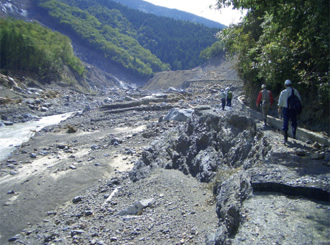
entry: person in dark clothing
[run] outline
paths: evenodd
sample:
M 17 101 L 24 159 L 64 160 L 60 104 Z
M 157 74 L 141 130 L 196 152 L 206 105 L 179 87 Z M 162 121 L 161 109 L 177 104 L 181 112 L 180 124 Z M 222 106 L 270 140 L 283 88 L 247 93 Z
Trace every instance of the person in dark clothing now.
M 296 89 L 292 87 L 292 83 L 290 80 L 286 80 L 284 84 L 285 85 L 285 89 L 281 92 L 278 103 L 278 113 L 281 114 L 282 112 L 283 122 L 283 126 L 282 128 L 284 136 L 284 143 L 286 143 L 288 138 L 288 128 L 289 122 L 291 119 L 292 134 L 294 139 L 296 137 L 297 121 L 297 115 L 295 111 L 291 109 L 288 108 L 288 100 L 289 96 L 293 94 L 297 96 L 301 103 L 301 97 L 297 89 Z
M 225 110 L 226 100 L 226 94 L 224 90 L 222 89 L 221 88 L 220 94 L 221 104 L 222 110 Z

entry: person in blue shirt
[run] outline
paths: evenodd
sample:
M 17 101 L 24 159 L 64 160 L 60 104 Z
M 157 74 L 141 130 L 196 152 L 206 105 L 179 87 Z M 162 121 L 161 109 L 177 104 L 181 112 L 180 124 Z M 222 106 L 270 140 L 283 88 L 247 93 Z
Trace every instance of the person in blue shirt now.
M 222 110 L 225 110 L 226 100 L 226 94 L 224 90 L 225 89 L 221 89 L 220 94 L 221 104 Z
M 295 111 L 290 109 L 288 109 L 288 99 L 292 92 L 297 96 L 301 103 L 301 97 L 297 89 L 296 89 L 292 87 L 292 83 L 290 80 L 286 80 L 284 84 L 285 88 L 281 93 L 279 98 L 278 105 L 278 112 L 280 116 L 282 113 L 283 120 L 283 124 L 282 128 L 284 136 L 284 143 L 287 143 L 288 135 L 288 128 L 289 122 L 291 119 L 292 134 L 294 139 L 296 137 L 297 121 L 297 115 Z

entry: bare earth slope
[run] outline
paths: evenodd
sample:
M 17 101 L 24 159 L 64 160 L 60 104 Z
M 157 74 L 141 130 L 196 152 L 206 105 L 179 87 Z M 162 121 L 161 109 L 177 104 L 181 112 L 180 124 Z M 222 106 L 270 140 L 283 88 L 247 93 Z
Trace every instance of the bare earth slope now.
M 205 63 L 205 65 L 197 67 L 191 70 L 172 71 L 156 73 L 153 78 L 149 80 L 147 84 L 143 86 L 144 89 L 152 91 L 157 91 L 171 87 L 178 88 L 187 87 L 191 83 L 202 81 L 211 81 L 220 83 L 224 86 L 242 86 L 242 81 L 238 78 L 237 73 L 234 68 L 235 60 L 227 60 L 223 57 L 217 57 Z

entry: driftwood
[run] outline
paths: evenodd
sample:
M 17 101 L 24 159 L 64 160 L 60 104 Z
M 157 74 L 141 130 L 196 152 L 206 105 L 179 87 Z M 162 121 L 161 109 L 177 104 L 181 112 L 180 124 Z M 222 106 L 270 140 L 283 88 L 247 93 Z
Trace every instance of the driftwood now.
M 109 104 L 110 105 L 104 105 L 99 109 L 102 111 L 106 111 L 110 113 L 123 112 L 123 111 L 136 110 L 164 110 L 173 108 L 173 106 L 172 105 L 164 104 L 159 104 L 162 103 L 171 103 L 179 101 L 183 97 L 177 96 L 160 95 L 158 96 L 152 96 L 143 98 L 140 100 L 126 102 Z

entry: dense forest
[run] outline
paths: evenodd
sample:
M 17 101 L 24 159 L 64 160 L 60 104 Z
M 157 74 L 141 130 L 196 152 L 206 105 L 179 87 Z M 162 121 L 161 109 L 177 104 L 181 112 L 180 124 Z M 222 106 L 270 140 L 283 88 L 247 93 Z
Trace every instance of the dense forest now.
M 72 31 L 82 40 L 92 47 L 102 52 L 106 57 L 119 64 L 126 69 L 144 77 L 150 77 L 153 73 L 170 69 L 175 70 L 192 68 L 203 63 L 204 59 L 200 57 L 200 52 L 207 47 L 216 41 L 215 33 L 220 30 L 213 28 L 209 28 L 203 25 L 191 23 L 186 21 L 180 21 L 164 17 L 159 17 L 129 8 L 119 3 L 107 0 L 37 0 L 38 7 L 46 10 L 53 20 Z
M 229 54 L 238 55 L 239 62 L 237 67 L 240 75 L 246 83 L 246 88 L 251 100 L 251 105 L 255 104 L 255 98 L 261 84 L 265 83 L 277 95 L 283 88 L 283 84 L 286 79 L 290 79 L 303 95 L 303 101 L 308 117 L 312 120 L 318 118 L 329 121 L 330 85 L 329 59 L 330 53 L 329 47 L 330 43 L 329 0 L 269 0 L 265 1 L 249 0 L 218 0 L 218 7 L 231 6 L 237 9 L 249 9 L 248 14 L 240 24 L 234 25 L 218 33 L 218 41 L 211 47 L 202 52 L 205 57 L 209 57 L 224 49 Z
M 22 21 L 11 19 L 0 19 L 0 69 L 2 73 L 6 73 L 9 70 L 13 70 L 19 72 L 26 72 L 35 74 L 39 76 L 41 80 L 46 81 L 53 79 L 60 79 L 63 72 L 64 66 L 69 66 L 77 73 L 81 75 L 83 74 L 85 68 L 79 59 L 74 56 L 73 50 L 71 44 L 71 40 L 67 37 L 57 32 L 54 32 L 36 23 L 29 23 Z

